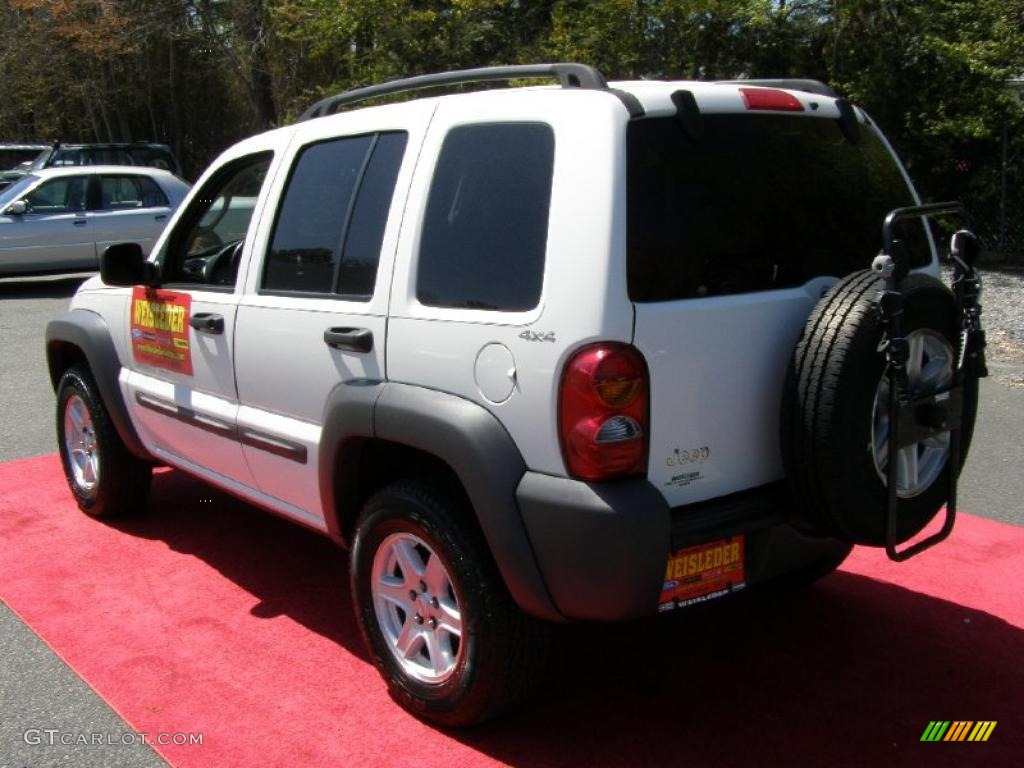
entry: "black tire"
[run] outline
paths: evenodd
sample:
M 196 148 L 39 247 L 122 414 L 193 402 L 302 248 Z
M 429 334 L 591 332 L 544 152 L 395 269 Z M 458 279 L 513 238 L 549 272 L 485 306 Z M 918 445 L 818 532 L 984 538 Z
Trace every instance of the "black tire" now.
M 356 529 L 351 556 L 350 575 L 357 618 L 376 667 L 388 685 L 391 696 L 408 711 L 425 720 L 447 727 L 471 726 L 499 714 L 528 697 L 543 674 L 547 657 L 546 626 L 522 613 L 508 593 L 492 561 L 481 533 L 467 520 L 468 506 L 456 493 L 424 483 L 409 481 L 393 484 L 376 493 L 365 505 Z M 448 573 L 462 618 L 461 650 L 450 678 L 438 683 L 423 682 L 400 665 L 377 616 L 371 587 L 374 559 L 380 547 L 394 534 L 411 534 L 424 542 L 440 559 Z
M 65 371 L 58 385 L 56 423 L 59 451 L 66 479 L 80 509 L 91 516 L 99 518 L 112 518 L 140 511 L 144 508 L 151 481 L 152 467 L 129 452 L 116 430 L 103 403 L 91 374 L 85 366 L 73 366 Z M 98 469 L 93 482 L 84 483 L 76 476 L 66 438 L 65 415 L 71 398 L 79 398 L 87 413 L 92 426 L 88 431 L 94 442 L 92 453 L 98 457 Z
M 874 401 L 886 364 L 878 349 L 883 333 L 873 302 L 883 282 L 874 272 L 867 270 L 850 275 L 827 292 L 809 317 L 790 364 L 784 391 L 781 420 L 783 456 L 786 472 L 798 501 L 797 526 L 810 533 L 833 536 L 854 543 L 881 547 L 885 542 L 886 486 L 876 467 L 871 444 Z M 952 293 L 938 279 L 914 273 L 900 284 L 905 297 L 902 330 L 904 334 L 927 328 L 941 335 L 955 351 L 958 332 Z M 919 532 L 947 501 L 949 462 L 931 483 L 915 496 L 899 499 L 898 539 L 903 542 Z M 976 377 L 965 377 L 960 468 L 966 458 L 973 433 L 978 397 Z

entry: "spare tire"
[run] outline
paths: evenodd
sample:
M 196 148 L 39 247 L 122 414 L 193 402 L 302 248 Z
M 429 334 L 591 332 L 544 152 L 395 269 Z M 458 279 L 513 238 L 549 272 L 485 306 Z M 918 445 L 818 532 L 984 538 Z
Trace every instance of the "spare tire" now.
M 796 498 L 795 524 L 808 533 L 837 537 L 853 543 L 883 546 L 886 538 L 888 423 L 888 381 L 884 354 L 878 350 L 884 334 L 874 303 L 883 282 L 876 273 L 867 270 L 851 274 L 827 292 L 809 317 L 790 363 L 784 390 L 781 419 L 783 461 Z M 900 328 L 910 344 L 911 355 L 907 366 L 910 395 L 918 396 L 950 387 L 952 380 L 958 329 L 953 293 L 939 281 L 928 275 L 912 274 L 900 283 L 905 302 Z M 950 434 L 946 432 L 902 449 L 898 461 L 898 539 L 902 542 L 917 534 L 947 502 Z M 977 405 L 977 378 L 969 374 L 964 380 L 960 464 L 965 460 L 972 435 Z

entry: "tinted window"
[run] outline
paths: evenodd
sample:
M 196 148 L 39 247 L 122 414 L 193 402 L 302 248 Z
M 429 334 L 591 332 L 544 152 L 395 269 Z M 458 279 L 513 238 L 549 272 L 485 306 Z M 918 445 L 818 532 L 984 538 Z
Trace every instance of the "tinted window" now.
M 50 159 L 48 167 L 100 165 L 134 165 L 132 158 L 127 150 L 114 148 L 91 148 L 87 149 L 60 149 Z
M 418 299 L 426 305 L 514 311 L 532 309 L 539 301 L 543 277 L 554 152 L 554 136 L 550 126 L 533 123 L 468 125 L 453 129 L 445 139 L 430 190 L 420 249 L 417 288 Z
M 24 198 L 28 206 L 28 212 L 38 214 L 57 214 L 62 213 L 84 211 L 86 207 L 86 191 L 88 178 L 84 176 L 67 176 L 45 182 L 37 187 Z
M 272 290 L 330 293 L 334 284 L 335 268 L 339 260 L 344 228 L 355 188 L 373 139 L 372 135 L 328 141 L 310 146 L 302 151 L 295 163 L 281 204 L 265 266 L 263 287 Z
M 210 178 L 192 199 L 169 240 L 164 277 L 168 283 L 196 283 L 220 286 L 233 286 L 236 279 L 242 245 L 255 209 L 255 205 L 272 158 L 271 153 L 261 153 L 229 164 Z
M 39 149 L 15 149 L 0 147 L 0 170 L 5 170 L 12 169 L 24 162 L 32 161 L 39 153 Z
M 180 172 L 177 161 L 171 153 L 166 149 L 159 147 L 139 146 L 141 147 L 133 147 L 130 151 L 131 156 L 135 164 L 140 165 L 154 167 L 176 173 Z
M 136 208 L 168 206 L 169 202 L 159 186 L 149 177 L 136 175 L 102 175 L 100 179 L 101 198 L 100 207 L 104 210 L 123 210 Z
M 384 232 L 387 222 L 396 181 L 407 141 L 407 133 L 388 133 L 379 135 L 359 188 L 351 220 L 346 233 L 337 289 L 340 294 L 355 297 L 370 297 L 373 293 Z
M 911 192 L 888 151 L 869 129 L 863 127 L 861 142 L 852 144 L 844 138 L 836 120 L 774 115 L 703 115 L 704 137 L 697 141 L 687 138 L 672 117 L 631 121 L 628 130 L 628 265 L 630 297 L 635 301 L 654 301 L 797 286 L 819 275 L 841 276 L 867 267 L 880 248 L 883 216 L 894 207 L 912 204 Z M 914 265 L 926 263 L 931 257 L 920 225 L 914 222 L 905 234 L 912 247 Z

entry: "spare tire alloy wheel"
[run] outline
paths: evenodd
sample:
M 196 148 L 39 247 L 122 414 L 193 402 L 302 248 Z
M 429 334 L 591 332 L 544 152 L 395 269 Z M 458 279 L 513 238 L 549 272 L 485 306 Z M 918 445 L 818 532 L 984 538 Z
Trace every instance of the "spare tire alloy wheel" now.
M 427 684 L 441 683 L 450 678 L 458 665 L 463 651 L 461 614 L 457 594 L 451 576 L 441 559 L 425 541 L 409 532 L 389 535 L 378 547 L 373 560 L 371 589 L 375 613 L 380 629 L 395 660 L 410 677 Z
M 906 336 L 909 349 L 909 358 L 906 365 L 906 394 L 911 399 L 923 397 L 948 389 L 953 381 L 954 349 L 943 336 L 930 329 L 917 329 Z M 927 490 L 939 476 L 948 458 L 950 447 L 950 432 L 946 431 L 900 449 L 897 456 L 897 494 L 899 498 L 912 498 Z M 889 403 L 890 385 L 887 371 L 882 374 L 876 393 L 873 413 L 872 448 L 876 470 L 883 483 L 887 484 L 886 470 L 889 452 Z

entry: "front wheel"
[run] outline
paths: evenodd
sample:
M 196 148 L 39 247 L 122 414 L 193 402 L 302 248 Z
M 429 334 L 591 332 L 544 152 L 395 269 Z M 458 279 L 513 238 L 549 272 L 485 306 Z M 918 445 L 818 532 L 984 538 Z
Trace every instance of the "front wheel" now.
M 351 558 L 351 580 L 357 617 L 375 663 L 395 701 L 420 718 L 445 726 L 469 726 L 499 713 L 526 697 L 541 672 L 543 627 L 520 611 L 509 595 L 492 562 L 482 536 L 471 523 L 465 504 L 456 494 L 423 483 L 402 482 L 387 487 L 368 500 L 357 526 Z
M 67 482 L 80 509 L 93 517 L 115 517 L 140 510 L 145 503 L 151 480 L 151 465 L 130 454 L 112 423 L 92 377 L 86 367 L 72 366 L 63 375 L 58 385 L 56 423 L 59 451 Z

